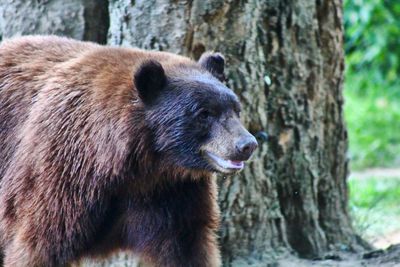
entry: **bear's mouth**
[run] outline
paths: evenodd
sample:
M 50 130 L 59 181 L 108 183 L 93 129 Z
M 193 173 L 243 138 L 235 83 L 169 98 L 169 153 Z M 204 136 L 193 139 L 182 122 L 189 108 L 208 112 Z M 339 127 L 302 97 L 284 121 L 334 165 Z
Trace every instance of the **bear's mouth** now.
M 244 167 L 244 162 L 242 161 L 228 160 L 218 156 L 210 152 L 206 151 L 205 155 L 206 154 L 211 164 L 213 164 L 219 172 L 220 171 L 226 173 L 236 172 L 242 170 Z

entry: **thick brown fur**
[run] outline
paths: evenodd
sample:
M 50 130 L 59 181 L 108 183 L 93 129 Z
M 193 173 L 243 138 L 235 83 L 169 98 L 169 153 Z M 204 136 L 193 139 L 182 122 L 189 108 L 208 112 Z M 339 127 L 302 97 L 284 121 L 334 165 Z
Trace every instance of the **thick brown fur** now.
M 0 242 L 4 255 L 4 267 L 20 267 L 65 266 L 85 256 L 101 256 L 118 249 L 130 249 L 155 266 L 219 266 L 220 262 L 215 233 L 218 226 L 219 211 L 216 202 L 216 186 L 212 173 L 205 171 L 189 171 L 184 168 L 174 167 L 163 161 L 152 149 L 151 135 L 143 120 L 144 107 L 138 96 L 132 77 L 141 64 L 147 60 L 156 60 L 162 64 L 167 76 L 179 76 L 182 69 L 199 69 L 198 64 L 186 58 L 162 52 L 151 52 L 135 49 L 106 47 L 91 43 L 51 36 L 47 37 L 25 37 L 3 42 L 0 48 Z

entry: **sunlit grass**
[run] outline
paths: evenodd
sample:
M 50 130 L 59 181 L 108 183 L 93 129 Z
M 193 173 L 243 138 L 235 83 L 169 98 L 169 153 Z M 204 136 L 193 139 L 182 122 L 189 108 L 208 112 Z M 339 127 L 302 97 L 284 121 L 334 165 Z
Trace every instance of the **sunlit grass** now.
M 400 177 L 396 178 L 388 178 L 370 177 L 361 179 L 354 178 L 349 180 L 350 200 L 350 211 L 353 217 L 354 226 L 356 230 L 363 238 L 372 243 L 374 243 L 382 237 L 394 232 L 400 232 Z

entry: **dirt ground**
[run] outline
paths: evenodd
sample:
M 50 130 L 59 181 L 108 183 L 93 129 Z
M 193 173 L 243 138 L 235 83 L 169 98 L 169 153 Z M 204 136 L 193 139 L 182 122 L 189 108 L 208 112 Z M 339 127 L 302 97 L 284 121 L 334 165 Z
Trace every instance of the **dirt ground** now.
M 316 266 L 327 267 L 356 267 L 360 266 L 395 267 L 400 267 L 400 227 L 397 231 L 389 232 L 384 235 L 373 240 L 368 240 L 376 249 L 359 255 L 351 254 L 335 254 L 327 255 L 326 259 L 322 260 L 315 260 L 313 261 L 307 260 L 285 259 L 278 262 L 277 265 L 272 265 L 270 266 L 289 267 L 293 266 L 298 267 Z M 363 179 L 374 176 L 377 177 L 400 179 L 400 168 L 389 169 L 379 168 L 369 169 L 359 172 L 352 172 L 350 179 Z
M 357 172 L 352 172 L 349 179 L 365 179 L 371 177 L 378 177 L 387 178 L 400 179 L 400 168 L 373 168 Z M 373 246 L 379 249 L 385 249 L 394 244 L 400 244 L 400 221 L 399 223 L 399 227 L 397 230 L 386 233 L 382 236 L 377 237 L 372 239 L 373 240 L 368 240 Z M 399 206 L 400 204 L 400 195 L 399 197 Z
M 313 260 L 291 259 L 291 258 L 280 260 L 275 264 L 267 264 L 263 267 L 306 267 L 310 266 L 317 267 L 384 267 L 400 267 L 400 244 L 390 246 L 385 250 L 375 250 L 364 253 L 359 255 L 351 254 L 331 254 L 326 256 L 326 259 L 320 260 Z
M 393 178 L 397 178 L 400 179 L 400 168 L 370 168 L 372 169 L 367 169 L 362 171 L 356 172 L 351 172 L 350 177 L 350 179 L 354 178 L 355 179 L 361 179 L 371 177 Z
M 348 254 L 334 253 L 326 256 L 325 259 L 319 260 L 307 260 L 288 258 L 280 260 L 275 264 L 264 265 L 267 267 L 306 267 L 310 266 L 323 267 L 372 267 L 400 267 L 400 226 L 399 229 L 395 231 L 386 233 L 386 234 L 369 241 L 375 249 L 358 255 L 356 254 Z M 378 177 L 400 179 L 400 168 L 389 169 L 379 168 L 369 169 L 364 171 L 351 173 L 350 179 L 364 179 L 370 177 Z
M 395 230 L 397 231 L 390 232 L 381 237 L 377 238 L 377 239 L 372 241 L 374 247 L 383 249 L 388 247 L 393 244 L 400 244 L 400 230 Z

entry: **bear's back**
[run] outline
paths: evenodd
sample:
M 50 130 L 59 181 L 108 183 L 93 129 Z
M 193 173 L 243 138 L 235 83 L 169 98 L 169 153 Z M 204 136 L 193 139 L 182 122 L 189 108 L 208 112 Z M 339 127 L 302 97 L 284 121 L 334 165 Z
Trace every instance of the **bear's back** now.
M 35 138 L 39 138 L 38 131 L 49 132 L 59 128 L 57 133 L 64 138 L 68 132 L 63 128 L 67 119 L 69 128 L 80 128 L 84 123 L 94 140 L 109 140 L 99 134 L 110 132 L 110 125 L 120 125 L 121 133 L 114 132 L 113 136 L 117 139 L 128 126 L 122 124 L 129 121 L 128 115 L 135 110 L 131 101 L 137 99 L 137 94 L 133 82 L 133 74 L 140 64 L 148 59 L 161 61 L 166 71 L 176 71 L 175 66 L 183 65 L 196 67 L 193 61 L 183 57 L 163 52 L 152 52 L 131 48 L 106 47 L 94 43 L 78 41 L 68 38 L 52 36 L 27 36 L 4 41 L 0 46 L 0 181 L 7 169 L 17 148 L 30 131 Z M 52 134 L 51 138 L 61 144 L 62 140 L 56 134 Z M 71 134 L 67 139 L 82 143 Z M 41 121 L 43 125 L 32 125 L 32 121 Z M 43 141 L 49 140 L 49 136 L 40 136 Z M 97 146 L 106 148 L 110 144 L 100 144 Z M 104 120 L 103 124 L 94 121 Z M 44 122 L 51 116 L 51 121 Z M 30 143 L 29 139 L 24 144 Z
M 17 129 L 26 119 L 29 113 L 31 103 L 43 84 L 40 77 L 44 75 L 58 63 L 67 61 L 77 56 L 86 50 L 96 46 L 95 44 L 78 42 L 71 39 L 53 36 L 28 36 L 7 40 L 1 43 L 0 48 L 0 179 L 2 177 L 10 159 L 19 141 Z

